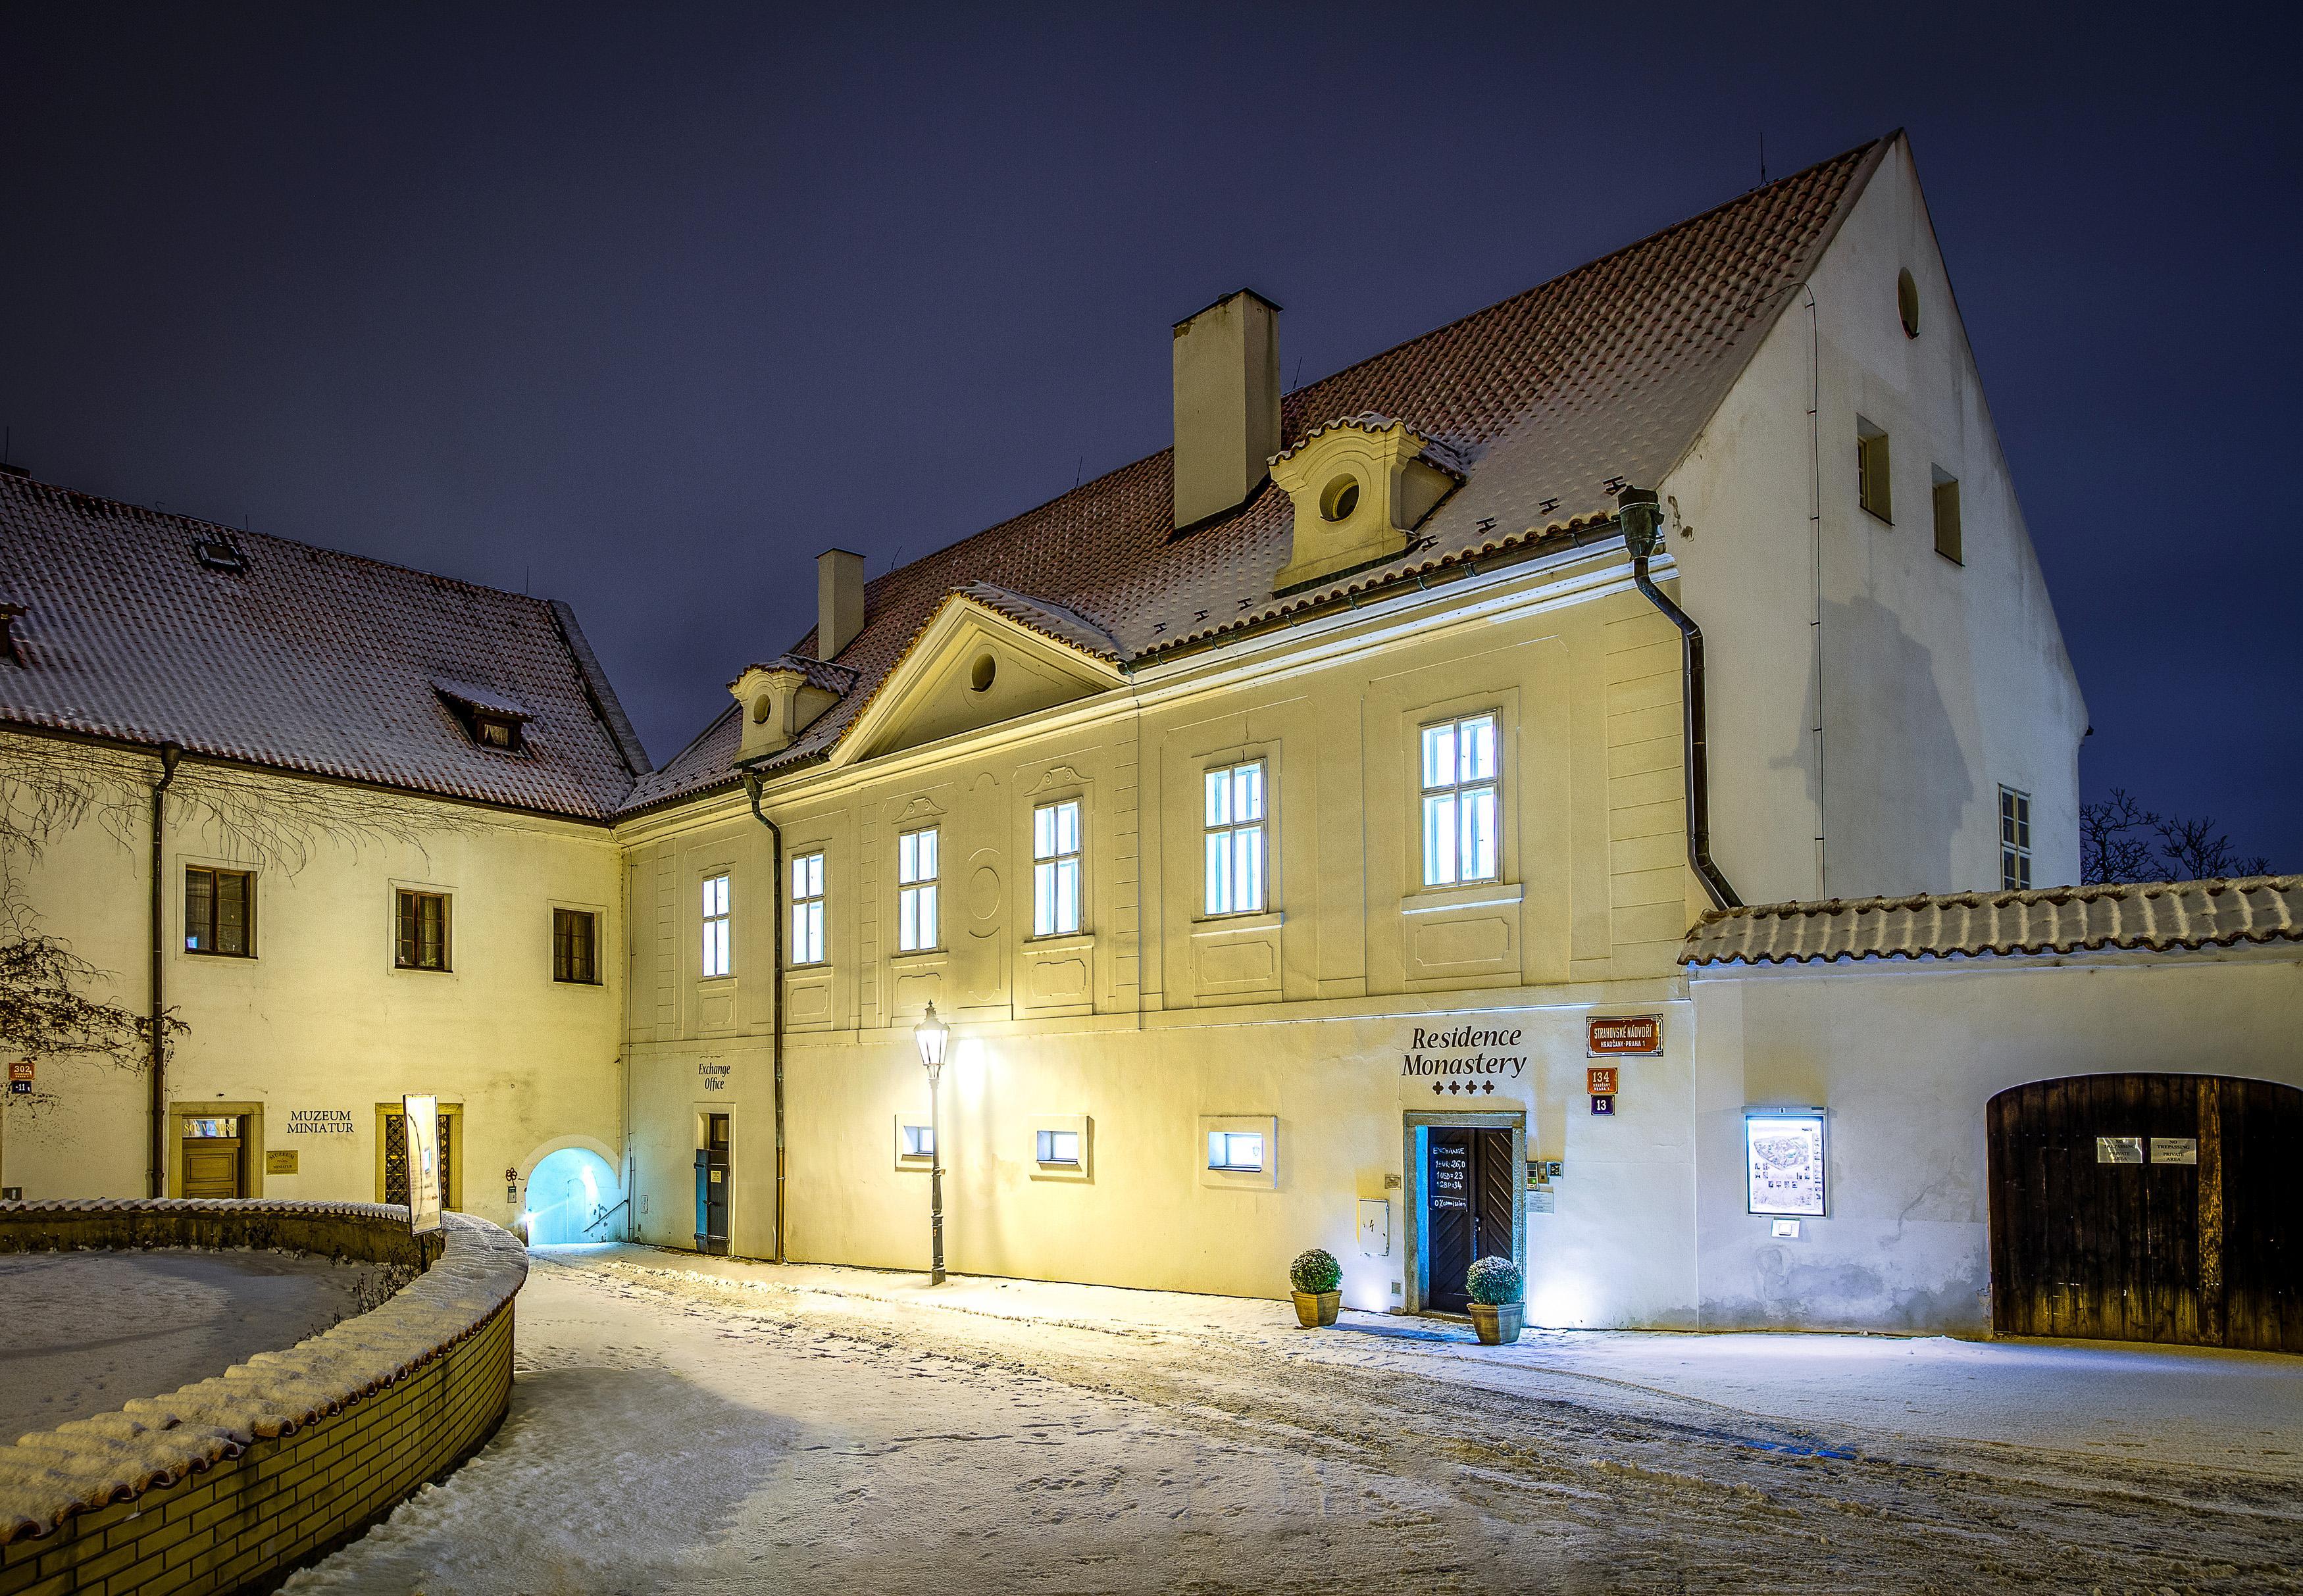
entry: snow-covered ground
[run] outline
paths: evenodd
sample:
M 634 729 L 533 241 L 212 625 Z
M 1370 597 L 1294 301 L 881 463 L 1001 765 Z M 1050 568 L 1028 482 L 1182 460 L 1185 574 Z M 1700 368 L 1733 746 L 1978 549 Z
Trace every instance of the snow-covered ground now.
M 931 1291 L 917 1276 L 730 1263 L 624 1247 L 541 1252 L 519 1307 L 519 1380 L 510 1420 L 482 1455 L 289 1588 L 300 1592 L 990 1590 L 2303 1590 L 2303 1363 L 2244 1354 L 1860 1338 L 1537 1333 L 1513 1348 L 1482 1348 L 1449 1324 L 1352 1314 L 1333 1331 L 1303 1332 L 1284 1304 L 974 1279 Z
M 387 1296 L 382 1270 L 364 1265 L 338 1266 L 329 1259 L 261 1249 L 50 1252 L 0 1256 L 0 1441 L 118 1408 L 132 1398 L 161 1394 L 220 1373 L 258 1352 L 290 1347 Z

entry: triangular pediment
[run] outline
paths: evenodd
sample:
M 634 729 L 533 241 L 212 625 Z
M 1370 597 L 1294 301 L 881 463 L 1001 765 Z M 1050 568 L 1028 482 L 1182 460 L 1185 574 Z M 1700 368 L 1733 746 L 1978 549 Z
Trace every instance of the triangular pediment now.
M 914 641 L 842 742 L 834 761 L 848 764 L 933 743 L 1040 712 L 1109 690 L 1124 681 L 1115 649 L 1100 629 L 1067 610 L 982 584 L 950 595 Z

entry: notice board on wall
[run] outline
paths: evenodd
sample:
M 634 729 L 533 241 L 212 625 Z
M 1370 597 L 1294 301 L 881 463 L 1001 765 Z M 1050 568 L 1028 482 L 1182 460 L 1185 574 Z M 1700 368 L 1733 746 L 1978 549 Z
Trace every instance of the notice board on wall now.
M 1825 1215 L 1826 1172 L 1822 1110 L 1748 1110 L 1745 1120 L 1747 1149 L 1748 1210 L 1752 1214 L 1819 1217 Z
M 408 1169 L 409 1225 L 412 1232 L 436 1231 L 443 1227 L 438 1109 L 436 1095 L 403 1096 Z

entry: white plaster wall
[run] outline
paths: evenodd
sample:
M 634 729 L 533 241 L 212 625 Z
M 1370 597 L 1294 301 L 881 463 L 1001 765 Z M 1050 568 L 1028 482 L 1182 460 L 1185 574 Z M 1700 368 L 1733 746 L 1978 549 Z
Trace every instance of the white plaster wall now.
M 1985 1111 L 1990 1096 L 2013 1085 L 2072 1075 L 2157 1071 L 2253 1077 L 2303 1086 L 2303 961 L 2290 948 L 2275 952 L 1847 964 L 1699 973 L 1691 983 L 1697 1025 L 1694 1098 L 1701 1321 L 1707 1329 L 1786 1327 L 1983 1333 L 1990 1327 Z M 1746 1214 L 1742 1112 L 1747 1105 L 1818 1104 L 1827 1109 L 1828 1215 L 1804 1222 L 1799 1240 L 1774 1239 L 1768 1219 Z
M 1812 274 L 1813 317 L 1798 294 L 1694 449 L 1662 484 L 1677 514 L 1667 534 L 1689 607 L 1710 644 L 1715 852 L 1746 902 L 1998 887 L 1996 788 L 2003 783 L 2032 794 L 2036 885 L 2078 879 L 2077 751 L 2087 720 L 1906 145 L 1894 144 Z M 1859 416 L 1890 433 L 1894 524 L 1858 507 L 1854 458 Z M 1961 483 L 1964 564 L 1935 552 L 1931 493 L 1936 466 Z M 1819 766 L 1814 735 L 1818 555 L 1810 506 L 1819 506 L 1824 737 Z M 1900 269 L 1912 272 L 1922 306 L 1919 336 L 1907 338 L 1897 315 L 1896 282 Z M 1808 416 L 1811 393 L 1818 410 L 1811 453 Z M 1815 844 L 1819 790 L 1824 848 Z

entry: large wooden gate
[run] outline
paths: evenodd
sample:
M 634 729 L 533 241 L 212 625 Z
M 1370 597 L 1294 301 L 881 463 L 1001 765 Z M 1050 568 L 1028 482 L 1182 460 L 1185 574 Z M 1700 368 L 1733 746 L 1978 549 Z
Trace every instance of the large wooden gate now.
M 2174 1342 L 2303 1353 L 2303 1089 L 2265 1081 L 2181 1074 L 2105 1074 L 2031 1083 L 1998 1094 L 1987 1107 L 1992 1289 L 1995 1329 L 2004 1334 Z

